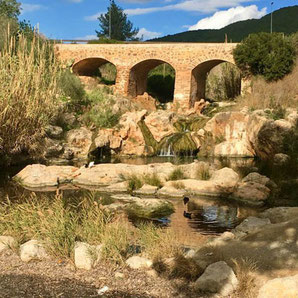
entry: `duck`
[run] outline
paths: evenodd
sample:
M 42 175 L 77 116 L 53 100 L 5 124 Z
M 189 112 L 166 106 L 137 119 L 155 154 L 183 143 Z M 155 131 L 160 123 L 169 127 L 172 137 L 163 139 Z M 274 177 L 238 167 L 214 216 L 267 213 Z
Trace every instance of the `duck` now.
M 183 199 L 183 202 L 185 206 L 185 209 L 183 213 L 183 216 L 187 218 L 191 219 L 192 214 L 188 212 L 187 211 L 187 206 L 190 200 L 188 196 L 187 198 L 186 195 Z

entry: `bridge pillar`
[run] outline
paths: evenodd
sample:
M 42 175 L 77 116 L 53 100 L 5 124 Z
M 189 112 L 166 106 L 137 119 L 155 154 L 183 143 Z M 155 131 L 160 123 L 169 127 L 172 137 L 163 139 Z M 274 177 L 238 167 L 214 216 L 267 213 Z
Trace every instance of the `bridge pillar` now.
M 173 103 L 175 108 L 182 109 L 189 109 L 190 107 L 190 101 L 191 81 L 191 71 L 189 70 L 182 70 L 176 69 L 175 85 L 174 94 L 174 98 Z
M 125 96 L 129 95 L 128 94 L 128 89 L 130 72 L 130 68 L 129 67 L 121 66 L 117 66 L 116 64 L 117 72 L 115 87 L 115 93 Z

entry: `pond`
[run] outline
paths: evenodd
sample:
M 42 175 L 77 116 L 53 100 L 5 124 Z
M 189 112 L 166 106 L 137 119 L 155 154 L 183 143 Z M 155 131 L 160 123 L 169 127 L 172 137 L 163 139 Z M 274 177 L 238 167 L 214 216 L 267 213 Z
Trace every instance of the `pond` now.
M 256 207 L 252 208 L 244 205 L 240 205 L 235 202 L 222 199 L 213 199 L 201 197 L 190 197 L 190 200 L 186 206 L 182 199 L 167 199 L 173 204 L 175 211 L 173 214 L 165 218 L 154 218 L 149 220 L 157 225 L 173 231 L 180 243 L 185 246 L 192 247 L 199 245 L 205 237 L 211 235 L 215 236 L 227 231 L 231 230 L 247 217 L 257 215 L 261 209 Z M 21 197 L 28 196 L 33 193 L 29 190 L 25 190 L 10 179 L 23 168 L 21 167 L 10 167 L 12 168 L 0 170 L 0 192 L 2 199 L 8 194 L 11 200 L 17 200 Z M 160 162 L 171 162 L 177 164 L 191 163 L 193 158 L 155 157 L 151 158 L 135 158 L 116 160 L 112 162 L 121 162 L 139 164 L 144 164 Z M 110 194 L 101 193 L 95 189 L 89 190 L 78 190 L 63 190 L 63 196 L 70 197 L 74 196 L 82 199 L 91 193 L 98 198 L 99 202 L 104 202 L 105 205 L 113 203 Z M 229 162 L 239 169 L 254 166 L 253 160 L 235 160 Z M 46 197 L 52 199 L 55 192 L 41 190 L 33 192 L 38 196 Z M 139 220 L 143 221 L 149 219 L 129 218 L 132 224 L 136 224 Z

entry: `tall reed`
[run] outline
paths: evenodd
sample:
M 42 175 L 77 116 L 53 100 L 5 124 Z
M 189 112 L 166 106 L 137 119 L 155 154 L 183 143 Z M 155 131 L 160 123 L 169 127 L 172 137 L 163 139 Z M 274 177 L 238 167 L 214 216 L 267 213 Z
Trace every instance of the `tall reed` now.
M 60 70 L 59 64 L 55 59 L 53 45 L 46 41 L 41 41 L 39 36 L 35 35 L 32 40 L 28 41 L 24 36 L 11 36 L 8 29 L 8 36 L 5 45 L 0 54 L 0 156 L 10 156 L 24 152 L 31 154 L 35 154 L 39 151 L 45 127 L 56 113 L 58 109 L 57 100 L 58 87 L 57 86 L 58 75 Z

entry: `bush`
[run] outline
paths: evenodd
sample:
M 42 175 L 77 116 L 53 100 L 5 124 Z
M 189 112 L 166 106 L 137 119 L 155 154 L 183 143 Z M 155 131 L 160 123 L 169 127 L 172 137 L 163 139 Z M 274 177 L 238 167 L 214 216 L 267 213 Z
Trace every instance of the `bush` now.
M 291 72 L 294 64 L 295 56 L 295 50 L 293 44 L 288 39 L 284 39 L 282 35 L 277 33 L 271 34 L 262 32 L 264 33 L 251 34 L 239 44 L 235 48 L 233 53 L 236 64 L 243 73 L 244 76 L 255 75 L 261 75 L 268 81 L 274 81 L 282 78 L 287 74 Z
M 174 170 L 170 173 L 170 174 L 168 178 L 168 181 L 174 181 L 184 179 L 186 178 L 182 170 L 178 168 Z

